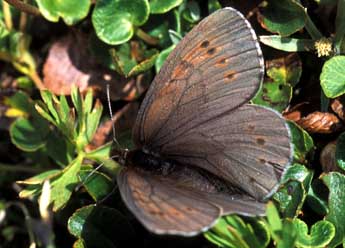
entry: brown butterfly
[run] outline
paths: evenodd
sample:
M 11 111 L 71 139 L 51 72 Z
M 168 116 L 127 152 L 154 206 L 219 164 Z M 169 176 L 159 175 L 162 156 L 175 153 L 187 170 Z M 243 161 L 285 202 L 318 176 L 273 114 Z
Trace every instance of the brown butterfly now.
M 188 236 L 195 235 L 210 228 L 220 216 L 233 213 L 245 215 L 263 215 L 265 211 L 265 201 L 276 189 L 280 179 L 291 159 L 292 147 L 288 128 L 283 118 L 276 112 L 264 107 L 247 104 L 260 87 L 264 73 L 264 63 L 262 53 L 254 31 L 247 20 L 237 10 L 230 8 L 225 8 L 215 12 L 196 25 L 180 42 L 170 55 L 151 85 L 139 111 L 133 132 L 136 149 L 123 154 L 122 161 L 124 166 L 118 175 L 117 180 L 122 197 L 127 206 L 144 226 L 153 233 L 162 234 L 174 234 Z

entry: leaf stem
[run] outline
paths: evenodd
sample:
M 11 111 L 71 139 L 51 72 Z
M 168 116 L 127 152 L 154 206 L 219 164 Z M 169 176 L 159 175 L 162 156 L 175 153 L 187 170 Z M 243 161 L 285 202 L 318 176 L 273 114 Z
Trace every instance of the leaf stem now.
M 43 90 L 46 89 L 46 88 L 43 83 L 42 80 L 35 70 L 33 70 L 29 75 L 31 79 L 32 79 L 36 86 L 39 90 Z
M 17 165 L 11 165 L 0 163 L 0 172 L 17 172 L 34 173 L 39 173 L 43 171 L 44 170 L 40 169 L 29 167 Z
M 142 29 L 138 28 L 136 32 L 136 34 L 140 39 L 144 40 L 147 44 L 152 45 L 157 45 L 159 41 L 158 39 L 148 34 L 144 31 Z
M 13 26 L 12 18 L 9 4 L 5 2 L 3 2 L 3 11 L 5 24 L 8 30 L 12 30 Z
M 318 40 L 323 37 L 323 36 L 319 30 L 317 28 L 309 16 L 306 9 L 305 8 L 306 16 L 306 23 L 305 27 L 307 31 L 312 38 L 314 40 Z
M 335 40 L 334 38 L 335 43 L 335 47 L 337 51 L 337 53 L 340 53 L 341 51 L 341 45 L 344 40 L 345 32 L 345 0 L 338 0 L 337 9 L 336 22 L 335 20 L 336 29 Z
M 31 5 L 21 1 L 17 0 L 5 0 L 5 1 L 13 6 L 23 12 L 25 12 L 32 15 L 40 16 L 41 14 L 38 8 L 35 7 Z
M 20 15 L 19 26 L 19 30 L 24 33 L 25 33 L 27 21 L 28 17 L 26 12 L 21 12 Z M 24 3 L 27 3 L 27 0 L 24 0 Z

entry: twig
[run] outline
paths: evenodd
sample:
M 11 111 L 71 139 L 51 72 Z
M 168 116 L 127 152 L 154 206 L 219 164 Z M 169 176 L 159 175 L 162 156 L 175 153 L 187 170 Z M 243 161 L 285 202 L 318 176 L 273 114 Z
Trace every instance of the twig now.
M 41 14 L 38 8 L 35 7 L 29 4 L 27 4 L 21 1 L 17 0 L 5 0 L 5 1 L 21 11 L 25 12 L 32 15 L 40 16 Z

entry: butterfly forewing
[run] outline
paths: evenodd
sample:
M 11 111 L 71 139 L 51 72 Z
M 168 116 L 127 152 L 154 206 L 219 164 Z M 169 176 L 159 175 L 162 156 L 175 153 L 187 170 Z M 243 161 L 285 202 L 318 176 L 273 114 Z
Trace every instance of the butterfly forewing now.
M 247 20 L 236 10 L 229 8 L 225 8 L 214 13 L 202 21 L 190 32 L 183 38 L 167 59 L 161 70 L 153 82 L 141 106 L 133 132 L 135 142 L 139 147 L 144 146 L 159 152 L 160 145 L 174 140 L 176 135 L 180 135 L 204 122 L 235 108 L 251 99 L 259 87 L 263 74 L 263 58 L 256 37 Z

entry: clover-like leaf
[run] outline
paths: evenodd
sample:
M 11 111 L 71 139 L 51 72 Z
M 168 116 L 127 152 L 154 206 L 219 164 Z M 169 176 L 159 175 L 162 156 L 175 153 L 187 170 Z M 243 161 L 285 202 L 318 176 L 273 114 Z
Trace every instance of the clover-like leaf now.
M 53 0 L 36 0 L 41 13 L 44 17 L 50 21 L 54 22 L 58 22 L 59 18 L 61 17 L 67 25 L 72 25 L 76 23 L 87 16 L 91 5 L 91 0 L 80 0 L 76 1 L 64 0 L 57 1 Z
M 182 0 L 163 0 L 165 1 L 159 0 L 151 0 L 149 1 L 150 7 L 150 12 L 153 14 L 161 14 L 165 13 L 178 6 L 184 1 Z
M 97 36 L 103 41 L 108 44 L 112 45 L 116 45 L 124 43 L 129 40 L 133 36 L 136 27 L 143 25 L 148 19 L 150 10 L 148 0 L 99 0 L 96 4 L 95 8 L 92 14 L 92 22 L 96 32 Z
M 265 28 L 271 32 L 279 34 L 284 37 L 288 36 L 303 28 L 305 25 L 307 17 L 304 8 L 297 1 L 291 0 L 272 1 L 268 1 L 268 5 L 264 7 L 261 20 L 262 24 Z
M 322 70 L 320 77 L 321 85 L 323 91 L 328 98 L 334 98 L 341 95 L 345 93 L 345 76 L 344 72 L 345 64 L 345 56 L 341 55 L 342 56 L 337 56 L 333 57 L 324 63 Z
M 46 138 L 49 132 L 48 124 L 37 112 L 34 107 L 34 102 L 30 99 L 28 95 L 23 92 L 18 92 L 6 101 L 13 109 L 17 109 L 23 112 L 26 117 L 32 117 L 30 118 L 19 118 L 11 124 L 10 129 L 10 134 L 12 143 L 22 150 L 31 152 L 35 151 L 44 146 L 46 142 Z
M 325 219 L 333 223 L 336 229 L 335 236 L 328 246 L 331 247 L 335 247 L 345 241 L 345 213 L 344 209 L 345 203 L 345 176 L 337 172 L 332 172 L 322 176 L 321 180 L 325 183 L 329 190 L 328 204 L 329 208 L 329 212 Z
M 293 219 L 293 223 L 297 232 L 296 246 L 298 247 L 309 248 L 319 248 L 324 247 L 331 241 L 335 234 L 335 228 L 334 226 L 331 222 L 323 220 L 316 222 L 311 228 L 309 233 L 307 224 L 302 221 L 303 220 L 297 219 Z
M 27 119 L 20 118 L 13 122 L 10 128 L 11 139 L 12 143 L 22 150 L 26 151 L 31 152 L 35 151 L 44 146 L 46 141 L 46 136 L 49 131 L 46 124 L 45 126 L 37 126 L 33 123 Z
M 118 210 L 100 206 L 89 205 L 78 209 L 68 220 L 68 231 L 77 238 L 83 240 L 83 243 L 88 247 L 101 247 L 105 248 L 124 247 L 132 247 L 135 239 L 134 232 L 127 220 Z

